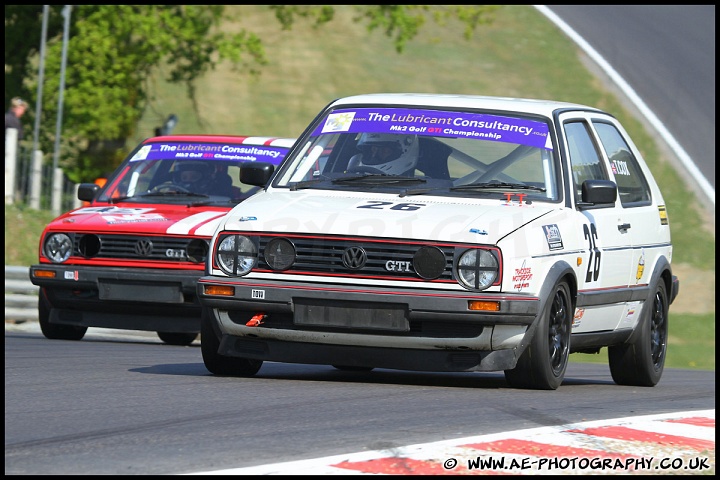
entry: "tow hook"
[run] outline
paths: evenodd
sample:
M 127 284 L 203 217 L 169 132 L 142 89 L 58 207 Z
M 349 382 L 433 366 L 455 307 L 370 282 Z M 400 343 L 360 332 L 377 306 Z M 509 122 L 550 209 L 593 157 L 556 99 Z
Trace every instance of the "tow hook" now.
M 261 325 L 263 322 L 266 317 L 267 319 L 267 315 L 263 313 L 261 313 L 254 315 L 246 324 L 246 326 L 252 327 L 256 327 Z

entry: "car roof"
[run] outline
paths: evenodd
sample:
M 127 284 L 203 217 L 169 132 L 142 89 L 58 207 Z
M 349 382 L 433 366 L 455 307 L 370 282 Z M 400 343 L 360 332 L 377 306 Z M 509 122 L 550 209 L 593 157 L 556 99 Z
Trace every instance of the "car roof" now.
M 295 138 L 231 135 L 197 134 L 180 134 L 176 135 L 171 135 L 151 137 L 144 140 L 143 144 L 158 142 L 198 142 L 221 143 L 236 143 L 250 145 L 258 145 L 289 148 L 296 142 Z
M 602 112 L 598 109 L 584 105 L 557 101 L 536 99 L 452 94 L 408 93 L 371 93 L 339 98 L 330 104 L 334 107 L 345 105 L 372 104 L 405 105 L 435 107 L 468 108 L 496 110 L 536 114 L 550 116 L 558 109 L 575 109 Z

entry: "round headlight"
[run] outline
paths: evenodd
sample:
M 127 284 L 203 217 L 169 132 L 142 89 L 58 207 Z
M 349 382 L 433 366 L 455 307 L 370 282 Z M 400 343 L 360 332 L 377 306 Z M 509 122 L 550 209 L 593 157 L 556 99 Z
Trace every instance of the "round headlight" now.
M 62 263 L 68 260 L 72 253 L 73 246 L 71 238 L 66 233 L 53 233 L 48 236 L 45 242 L 43 251 L 45 256 L 51 261 L 55 263 Z
M 489 251 L 482 249 L 475 249 L 464 252 L 459 259 L 457 269 L 457 274 L 459 282 L 466 288 L 482 290 L 487 288 L 492 285 L 498 276 L 499 271 L 497 258 Z
M 250 272 L 257 262 L 258 249 L 253 241 L 247 237 L 239 235 L 230 235 L 221 239 L 217 247 L 216 260 L 221 269 L 228 275 L 240 276 L 245 275 Z

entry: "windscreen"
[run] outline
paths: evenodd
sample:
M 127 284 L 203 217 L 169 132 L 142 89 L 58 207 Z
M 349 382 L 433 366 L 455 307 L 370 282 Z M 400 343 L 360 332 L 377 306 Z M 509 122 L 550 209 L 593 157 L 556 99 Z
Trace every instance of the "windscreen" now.
M 273 186 L 313 188 L 313 179 L 324 188 L 353 188 L 351 183 L 337 181 L 344 176 L 355 175 L 412 178 L 427 183 L 433 194 L 457 196 L 473 190 L 472 195 L 499 195 L 508 190 L 526 190 L 528 195 L 547 201 L 558 201 L 558 167 L 547 120 L 527 116 L 420 108 L 371 107 L 335 109 L 320 119 L 295 155 L 285 163 Z M 359 189 L 370 182 L 354 183 Z M 332 185 L 319 180 L 334 181 Z

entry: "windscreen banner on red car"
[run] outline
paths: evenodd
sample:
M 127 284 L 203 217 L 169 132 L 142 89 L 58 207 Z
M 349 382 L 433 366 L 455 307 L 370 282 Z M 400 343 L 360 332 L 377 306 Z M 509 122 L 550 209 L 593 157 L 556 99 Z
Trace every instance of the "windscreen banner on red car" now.
M 288 149 L 261 145 L 246 145 L 219 143 L 179 143 L 162 142 L 143 145 L 129 162 L 151 160 L 178 159 L 206 159 L 236 161 L 267 162 L 278 165 L 286 154 Z
M 548 149 L 552 149 L 548 124 L 526 118 L 464 112 L 392 108 L 359 108 L 336 110 L 329 114 L 324 122 L 312 134 L 316 136 L 329 133 L 380 133 L 411 134 L 457 138 L 462 137 L 510 143 Z

